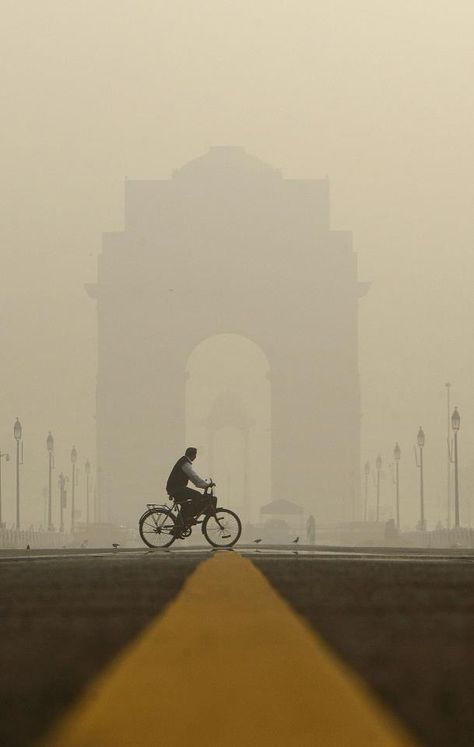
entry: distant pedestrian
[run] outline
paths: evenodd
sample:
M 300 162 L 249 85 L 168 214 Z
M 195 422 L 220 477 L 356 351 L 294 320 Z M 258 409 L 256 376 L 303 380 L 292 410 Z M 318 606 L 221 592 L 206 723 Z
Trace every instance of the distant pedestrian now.
M 308 518 L 306 527 L 306 531 L 308 544 L 315 544 L 315 520 L 313 515 L 311 514 Z

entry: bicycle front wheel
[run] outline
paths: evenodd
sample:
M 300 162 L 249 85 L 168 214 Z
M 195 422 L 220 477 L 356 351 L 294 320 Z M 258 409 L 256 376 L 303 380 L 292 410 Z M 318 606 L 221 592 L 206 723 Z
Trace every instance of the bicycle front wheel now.
M 139 524 L 139 531 L 141 538 L 146 545 L 151 548 L 165 548 L 171 545 L 175 541 L 175 536 L 172 532 L 175 525 L 175 519 L 172 513 L 165 508 L 157 508 L 149 509 L 140 519 Z
M 224 548 L 231 547 L 237 542 L 240 537 L 242 529 L 240 519 L 233 511 L 223 508 L 217 508 L 215 514 L 209 514 L 203 523 L 202 528 L 203 533 L 206 539 L 212 546 Z

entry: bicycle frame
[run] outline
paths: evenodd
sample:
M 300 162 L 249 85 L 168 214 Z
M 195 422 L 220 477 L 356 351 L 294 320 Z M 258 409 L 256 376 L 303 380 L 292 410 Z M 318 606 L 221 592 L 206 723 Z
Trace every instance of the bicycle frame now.
M 211 500 L 215 498 L 213 486 L 205 489 L 203 495 L 208 498 L 207 505 L 205 505 L 198 516 L 196 516 L 196 524 L 202 524 L 209 515 L 214 515 L 218 524 L 221 529 L 223 528 L 216 514 L 217 512 L 217 505 L 214 507 Z M 177 515 L 181 515 L 181 503 L 172 496 L 169 496 L 169 500 L 173 503 L 170 508 L 161 504 L 146 504 L 150 507 L 163 507 L 168 510 Z

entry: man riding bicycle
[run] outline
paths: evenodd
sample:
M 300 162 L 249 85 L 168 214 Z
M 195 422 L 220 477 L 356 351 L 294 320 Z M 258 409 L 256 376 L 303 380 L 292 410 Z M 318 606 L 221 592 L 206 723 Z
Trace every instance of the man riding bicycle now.
M 181 516 L 186 528 L 197 523 L 197 518 L 203 510 L 205 506 L 209 505 L 209 500 L 214 500 L 217 506 L 217 498 L 204 495 L 196 490 L 187 487 L 190 480 L 197 488 L 207 489 L 215 485 L 210 479 L 206 480 L 200 477 L 193 469 L 192 464 L 196 458 L 198 450 L 194 447 L 188 447 L 185 452 L 184 456 L 180 457 L 172 469 L 166 484 L 166 490 L 169 496 L 173 497 L 180 505 L 181 509 Z
M 192 532 L 192 526 L 198 524 L 203 537 L 214 548 L 232 548 L 241 536 L 242 526 L 239 516 L 231 510 L 222 506 L 217 507 L 217 499 L 212 490 L 214 483 L 210 480 L 204 480 L 194 470 L 192 465 L 197 455 L 197 449 L 190 447 L 174 466 L 169 476 L 166 486 L 167 492 L 172 501 L 172 506 L 154 503 L 149 503 L 146 510 L 139 519 L 139 531 L 141 539 L 150 548 L 162 549 L 170 547 L 176 540 L 189 538 Z M 204 494 L 187 487 L 190 480 L 197 488 L 205 489 Z

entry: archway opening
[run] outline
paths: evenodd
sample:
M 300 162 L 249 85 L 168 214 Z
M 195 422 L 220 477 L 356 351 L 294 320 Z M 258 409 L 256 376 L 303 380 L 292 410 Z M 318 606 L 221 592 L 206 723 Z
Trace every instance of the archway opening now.
M 258 517 L 260 507 L 271 499 L 271 418 L 269 365 L 265 355 L 259 346 L 248 338 L 235 334 L 219 334 L 205 339 L 194 348 L 188 359 L 186 371 L 186 443 L 197 447 L 199 451 L 196 469 L 201 475 L 214 477 L 221 504 L 237 510 L 245 523 L 255 521 Z

